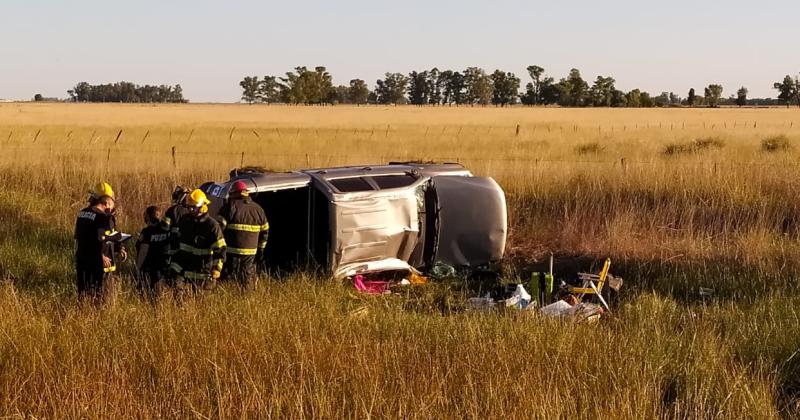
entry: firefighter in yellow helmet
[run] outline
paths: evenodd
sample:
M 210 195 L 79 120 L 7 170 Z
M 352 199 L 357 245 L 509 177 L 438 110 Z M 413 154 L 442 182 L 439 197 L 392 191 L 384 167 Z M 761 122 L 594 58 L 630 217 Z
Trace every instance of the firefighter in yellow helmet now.
M 170 268 L 174 271 L 176 278 L 176 288 L 180 291 L 191 289 L 192 291 L 209 290 L 214 288 L 222 270 L 226 252 L 226 245 L 222 229 L 218 223 L 207 214 L 210 202 L 202 190 L 195 189 L 186 197 L 186 205 L 189 209 L 189 215 L 178 220 L 178 249 L 172 258 Z
M 78 213 L 74 232 L 75 244 L 75 262 L 77 278 L 77 286 L 79 297 L 87 298 L 96 302 L 107 297 L 109 291 L 113 286 L 113 275 L 117 268 L 116 263 L 116 255 L 120 255 L 122 262 L 127 258 L 127 254 L 121 242 L 122 235 L 116 229 L 113 215 L 115 207 L 113 191 L 108 183 L 102 183 L 90 191 L 89 206 L 83 209 Z

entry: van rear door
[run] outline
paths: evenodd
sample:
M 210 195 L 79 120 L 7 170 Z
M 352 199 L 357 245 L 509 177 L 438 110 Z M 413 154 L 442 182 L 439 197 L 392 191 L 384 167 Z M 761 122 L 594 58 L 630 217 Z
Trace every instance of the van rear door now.
M 427 217 L 435 217 L 434 229 L 436 233 L 433 242 L 426 260 L 429 264 L 442 263 L 456 267 L 475 268 L 500 261 L 504 254 L 507 237 L 507 207 L 504 193 L 500 186 L 491 178 L 485 177 L 457 176 L 436 176 L 431 179 L 435 197 L 435 208 L 433 214 L 429 208 Z

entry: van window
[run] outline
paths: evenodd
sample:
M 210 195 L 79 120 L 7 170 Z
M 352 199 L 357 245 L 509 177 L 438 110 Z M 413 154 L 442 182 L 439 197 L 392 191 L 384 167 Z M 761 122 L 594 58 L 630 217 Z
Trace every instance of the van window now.
M 371 185 L 365 180 L 360 177 L 355 177 L 351 178 L 347 178 L 333 179 L 329 181 L 338 191 L 343 193 L 350 192 L 372 191 L 373 189 Z
M 412 184 L 417 180 L 413 175 L 403 174 L 405 175 L 390 175 L 370 177 L 378 185 L 380 189 L 387 189 L 404 187 L 408 186 Z

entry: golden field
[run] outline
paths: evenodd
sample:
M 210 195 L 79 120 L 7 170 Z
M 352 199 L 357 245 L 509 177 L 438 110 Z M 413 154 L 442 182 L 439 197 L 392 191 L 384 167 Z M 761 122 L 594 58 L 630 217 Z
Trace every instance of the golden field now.
M 798 280 L 800 245 L 797 239 L 800 141 L 800 112 L 796 109 L 633 109 L 345 107 L 210 105 L 0 104 L 0 278 L 0 413 L 13 417 L 537 417 L 641 417 L 768 418 L 800 415 L 800 345 Z M 458 307 L 459 295 L 434 288 L 418 297 L 363 298 L 340 286 L 315 278 L 267 279 L 249 296 L 225 290 L 182 307 L 168 302 L 154 308 L 127 291 L 117 304 L 97 311 L 76 305 L 70 263 L 72 224 L 91 184 L 108 179 L 120 197 L 122 229 L 138 232 L 143 207 L 156 203 L 166 205 L 173 185 L 225 179 L 230 168 L 251 164 L 278 170 L 351 164 L 374 164 L 393 160 L 458 161 L 477 174 L 495 176 L 508 195 L 512 226 L 506 277 L 554 252 L 559 259 L 612 257 L 612 271 L 626 279 L 619 310 L 594 327 L 529 317 L 463 313 Z M 701 302 L 697 287 L 715 288 L 715 297 Z

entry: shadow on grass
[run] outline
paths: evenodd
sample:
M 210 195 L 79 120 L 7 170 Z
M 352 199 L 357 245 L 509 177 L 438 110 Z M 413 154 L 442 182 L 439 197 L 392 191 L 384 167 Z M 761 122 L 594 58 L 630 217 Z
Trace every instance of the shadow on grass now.
M 72 264 L 73 242 L 70 232 L 26 213 L 12 202 L 0 202 L 0 277 L 12 281 L 19 289 L 31 291 L 41 291 L 45 289 L 62 289 L 71 285 L 72 275 Z

